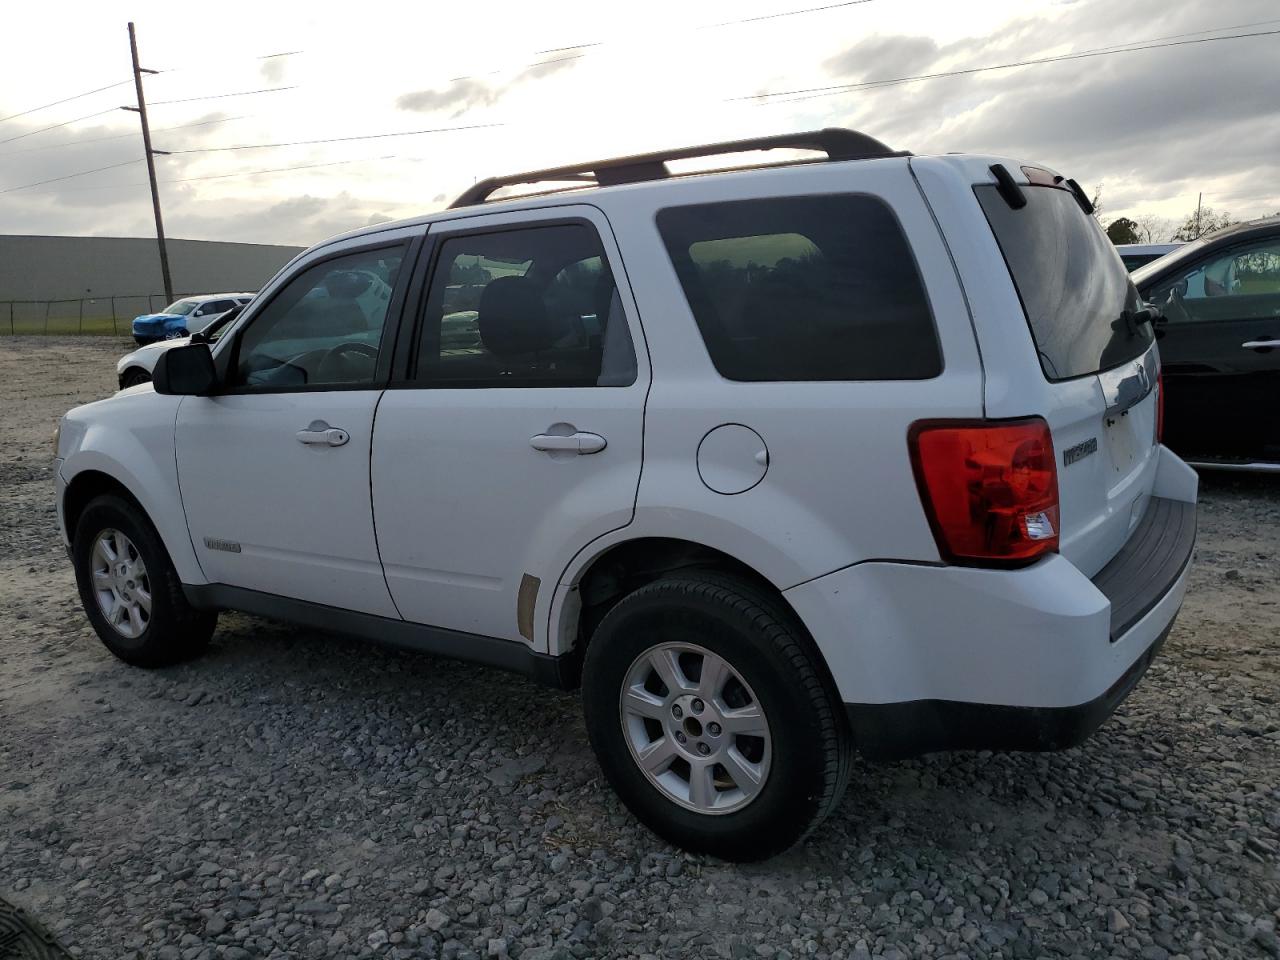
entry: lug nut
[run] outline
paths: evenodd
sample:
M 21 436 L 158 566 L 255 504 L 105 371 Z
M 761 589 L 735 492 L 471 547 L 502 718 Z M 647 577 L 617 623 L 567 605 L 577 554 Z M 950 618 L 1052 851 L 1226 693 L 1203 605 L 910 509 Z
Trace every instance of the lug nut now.
M 704 702 L 700 699 L 694 699 L 691 705 L 692 709 L 695 714 L 698 714 L 702 712 L 704 708 Z
M 675 718 L 679 719 L 683 716 L 683 712 L 681 707 L 677 704 L 672 707 L 672 713 Z
M 719 736 L 721 733 L 721 726 L 717 723 L 713 722 L 708 725 L 708 731 L 711 736 Z
M 687 741 L 686 735 L 682 732 L 677 731 L 675 735 L 676 740 L 681 744 L 685 744 Z
M 704 742 L 699 742 L 697 745 L 698 752 L 702 755 L 708 755 L 711 751 L 710 747 Z

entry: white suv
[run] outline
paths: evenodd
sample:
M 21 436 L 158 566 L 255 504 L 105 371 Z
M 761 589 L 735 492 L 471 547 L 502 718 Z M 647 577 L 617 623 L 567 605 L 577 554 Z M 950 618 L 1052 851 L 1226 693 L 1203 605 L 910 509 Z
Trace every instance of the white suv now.
M 803 838 L 839 801 L 855 749 L 875 759 L 949 748 L 1058 749 L 1084 740 L 1138 682 L 1181 605 L 1195 533 L 1196 474 L 1159 443 L 1158 363 L 1150 319 L 1078 185 L 1043 168 L 991 157 L 910 157 L 853 131 L 828 130 L 658 153 L 483 181 L 438 215 L 367 228 L 312 247 L 281 271 L 215 345 L 178 346 L 159 357 L 153 382 L 67 413 L 57 443 L 57 502 L 87 615 L 105 644 L 125 661 L 150 667 L 197 653 L 210 639 L 219 609 L 248 611 L 518 671 L 561 688 L 581 687 L 589 735 L 608 778 L 637 816 L 671 842 L 731 859 L 764 858 Z M 666 160 L 776 147 L 816 149 L 822 160 L 674 176 Z M 488 203 L 504 185 L 587 180 L 595 186 Z M 390 293 L 370 301 L 371 275 Z

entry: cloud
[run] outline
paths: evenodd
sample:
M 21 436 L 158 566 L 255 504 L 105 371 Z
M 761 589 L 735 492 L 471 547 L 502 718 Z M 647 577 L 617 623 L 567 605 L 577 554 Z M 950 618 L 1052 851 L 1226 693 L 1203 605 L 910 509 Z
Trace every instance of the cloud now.
M 472 78 L 464 78 L 453 82 L 441 90 L 423 90 L 407 93 L 397 97 L 395 103 L 399 109 L 416 112 L 433 112 L 451 110 L 451 116 L 455 117 L 470 109 L 489 106 L 496 102 L 504 91 L 502 87 L 494 88 Z
M 287 58 L 282 56 L 274 56 L 264 60 L 259 69 L 262 79 L 273 84 L 281 83 L 284 79 L 287 66 Z
M 512 90 L 531 81 L 543 79 L 573 67 L 586 54 L 567 52 L 556 57 L 530 64 L 521 69 L 510 81 L 503 83 L 487 83 L 470 76 L 452 81 L 441 89 L 430 89 L 410 92 L 397 97 L 395 104 L 400 110 L 428 113 L 448 110 L 452 119 L 471 109 L 491 106 Z
M 902 35 L 888 36 L 874 35 L 859 42 L 824 62 L 823 68 L 837 78 L 855 77 L 861 79 L 907 76 L 918 73 L 938 59 L 939 46 L 931 37 Z
M 392 209 L 344 191 L 333 197 L 322 197 L 306 194 L 291 196 L 267 205 L 254 198 L 221 198 L 216 205 L 194 203 L 178 205 L 166 213 L 166 228 L 172 222 L 172 233 L 176 236 L 268 243 L 283 243 L 307 246 L 323 239 L 376 223 L 407 216 L 408 208 Z
M 1104 184 L 1105 220 L 1181 200 L 1194 207 L 1196 193 L 1236 198 L 1221 204 L 1238 216 L 1252 215 L 1280 204 L 1280 108 L 1270 88 L 1259 80 L 1259 38 L 1188 45 L 1037 65 L 856 91 L 840 97 L 811 101 L 805 106 L 842 103 L 845 124 L 863 129 L 897 148 L 922 153 L 964 152 L 1001 155 L 1042 162 L 1080 180 L 1089 192 Z M 924 60 L 932 42 L 928 37 L 869 38 L 827 61 L 828 71 L 850 71 L 859 80 L 909 75 L 913 73 L 986 66 L 1074 50 L 1086 50 L 1204 28 L 1198 9 L 1174 9 L 1159 0 L 1138 0 L 1100 12 L 1099 2 L 1059 6 L 1050 18 L 1017 18 L 985 37 L 967 39 L 938 48 L 933 63 Z M 1271 0 L 1254 0 L 1233 8 L 1230 23 L 1266 18 Z M 883 64 L 877 56 L 884 51 L 904 59 Z

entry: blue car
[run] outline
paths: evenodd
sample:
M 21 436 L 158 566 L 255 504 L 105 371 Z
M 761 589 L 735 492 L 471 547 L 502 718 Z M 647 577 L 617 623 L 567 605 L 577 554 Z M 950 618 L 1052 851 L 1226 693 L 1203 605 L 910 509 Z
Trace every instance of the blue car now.
M 141 315 L 132 321 L 132 336 L 140 346 L 162 340 L 180 338 L 198 332 L 238 305 L 247 304 L 252 297 L 251 293 L 238 293 L 188 297 L 177 301 L 158 313 Z

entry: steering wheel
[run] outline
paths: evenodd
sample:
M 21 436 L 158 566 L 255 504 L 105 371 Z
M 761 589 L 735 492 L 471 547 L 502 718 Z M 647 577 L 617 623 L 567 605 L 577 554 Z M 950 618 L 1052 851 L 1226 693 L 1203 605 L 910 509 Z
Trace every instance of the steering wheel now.
M 365 357 L 375 365 L 379 354 L 378 348 L 358 341 L 349 341 L 337 345 L 329 349 L 317 364 L 315 382 L 343 382 L 361 378 L 357 376 L 350 376 L 347 367 L 346 354 L 354 354 Z

